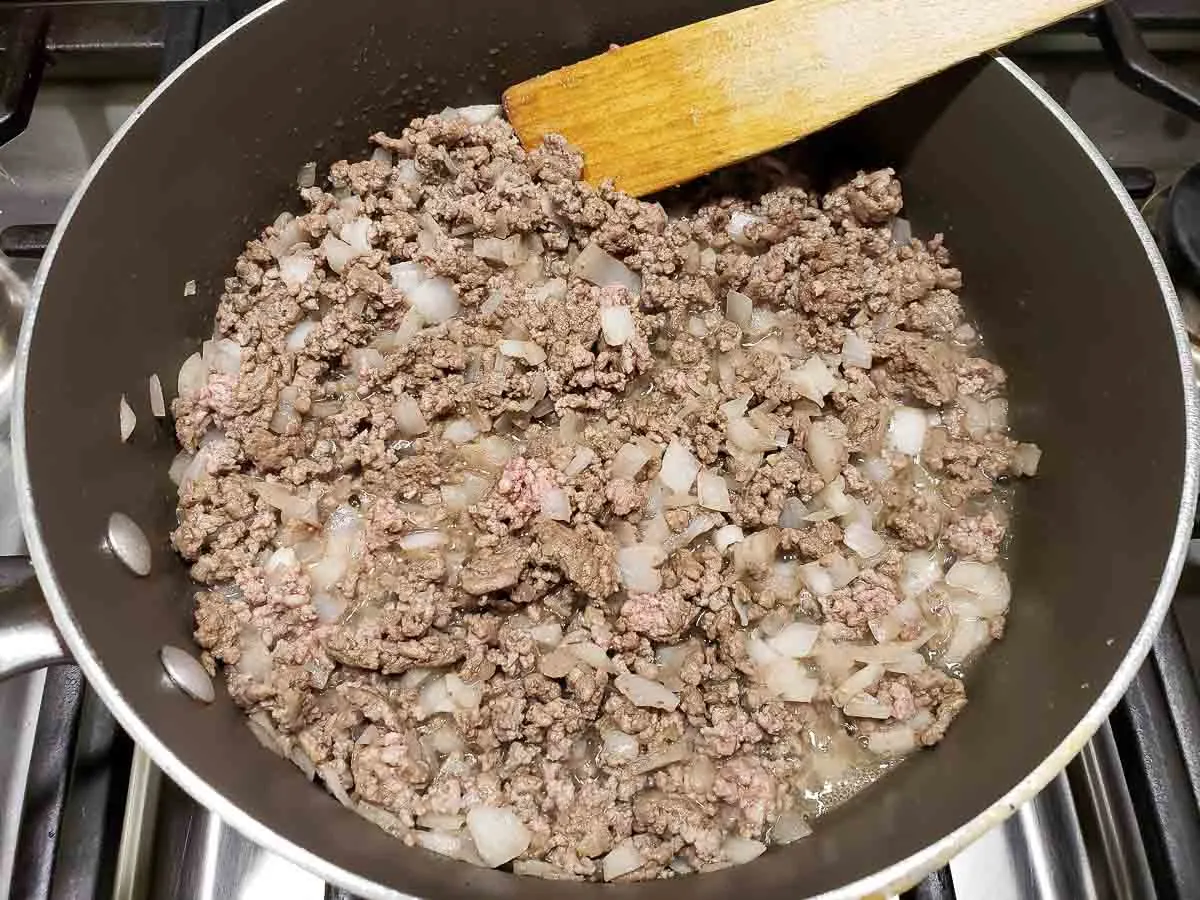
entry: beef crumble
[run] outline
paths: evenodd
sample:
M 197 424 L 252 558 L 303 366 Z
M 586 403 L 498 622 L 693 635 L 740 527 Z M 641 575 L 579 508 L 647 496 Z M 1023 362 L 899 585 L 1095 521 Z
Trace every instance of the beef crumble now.
M 474 863 L 550 878 L 635 881 L 721 868 L 803 835 L 805 824 L 919 747 L 935 744 L 966 702 L 961 668 L 1002 631 L 1011 591 L 1000 565 L 1009 520 L 995 483 L 1036 468 L 1037 449 L 1008 437 L 1003 369 L 986 359 L 956 297 L 963 280 L 942 240 L 893 239 L 903 194 L 892 170 L 862 173 L 821 197 L 782 174 L 756 201 L 725 196 L 685 216 L 581 181 L 582 158 L 559 137 L 528 153 L 493 108 L 468 108 L 415 120 L 396 137 L 377 133 L 369 160 L 333 164 L 326 181 L 300 190 L 307 213 L 281 216 L 237 258 L 216 312 L 217 336 L 184 364 L 173 409 L 180 444 L 178 525 L 171 537 L 197 582 L 195 639 L 260 738 L 357 811 L 406 842 Z

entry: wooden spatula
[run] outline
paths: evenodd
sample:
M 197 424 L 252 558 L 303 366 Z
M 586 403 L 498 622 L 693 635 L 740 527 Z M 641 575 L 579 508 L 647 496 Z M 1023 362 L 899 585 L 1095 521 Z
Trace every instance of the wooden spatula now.
M 585 154 L 585 177 L 594 184 L 609 178 L 630 195 L 643 195 L 783 145 L 828 126 L 928 76 L 1096 4 L 1097 0 L 774 0 L 621 47 L 509 88 L 502 99 L 508 116 L 525 146 L 536 146 L 547 133 L 561 133 Z

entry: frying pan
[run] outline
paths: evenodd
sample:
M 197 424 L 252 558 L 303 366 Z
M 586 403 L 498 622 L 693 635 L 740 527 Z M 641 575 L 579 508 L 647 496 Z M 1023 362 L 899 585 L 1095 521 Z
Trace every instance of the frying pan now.
M 244 241 L 289 204 L 299 166 L 363 153 L 367 134 L 443 106 L 494 101 L 504 86 L 604 49 L 731 9 L 728 0 L 558 2 L 441 0 L 276 0 L 204 49 L 153 93 L 100 156 L 60 226 L 43 263 L 21 333 L 13 426 L 20 509 L 44 605 L 26 581 L 4 597 L 0 668 L 16 670 L 71 654 L 123 726 L 169 776 L 249 838 L 366 897 L 596 898 L 603 891 L 628 898 L 853 897 L 902 888 L 1005 818 L 1065 765 L 1108 714 L 1146 654 L 1173 592 L 1192 523 L 1197 481 L 1196 396 L 1177 301 L 1145 227 L 1099 153 L 1060 109 L 1011 63 L 995 56 L 957 67 L 810 141 L 805 150 L 818 170 L 890 163 L 900 171 L 916 233 L 944 231 L 966 278 L 965 303 L 1010 375 L 1014 431 L 1044 448 L 1042 472 L 1019 492 L 1011 572 L 1015 595 L 1007 634 L 969 674 L 970 704 L 944 741 L 817 822 L 814 836 L 738 868 L 672 882 L 610 887 L 543 882 L 475 868 L 404 847 L 261 748 L 222 689 L 212 705 L 199 705 L 171 685 L 159 664 L 159 647 L 190 646 L 192 589 L 166 538 L 175 518 L 167 469 L 174 452 L 169 426 L 151 424 L 144 386 L 150 372 L 171 373 L 210 331 L 221 283 Z M 113 511 L 128 513 L 152 536 L 153 571 L 137 579 L 105 549 L 106 522 Z M 129 446 L 118 441 L 119 395 L 129 395 L 143 423 Z M 9 561 L 6 582 L 19 582 L 23 564 Z M 198 295 L 182 296 L 192 278 Z

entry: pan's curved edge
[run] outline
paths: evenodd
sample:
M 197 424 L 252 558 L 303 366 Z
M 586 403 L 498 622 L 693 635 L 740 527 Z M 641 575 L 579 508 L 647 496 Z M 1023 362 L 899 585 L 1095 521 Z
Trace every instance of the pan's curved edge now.
M 33 283 L 32 295 L 25 312 L 17 348 L 12 425 L 12 443 L 18 512 L 38 580 L 60 632 L 74 659 L 119 723 L 160 769 L 192 797 L 249 840 L 304 867 L 325 880 L 372 900 L 417 900 L 410 895 L 395 891 L 341 868 L 281 836 L 249 814 L 182 763 L 137 714 L 108 675 L 80 629 L 51 566 L 37 516 L 30 483 L 25 443 L 25 388 L 29 354 L 46 277 L 70 221 L 98 172 L 116 147 L 153 103 L 205 56 L 250 23 L 268 15 L 287 0 L 269 0 L 201 47 L 157 86 L 129 116 L 97 156 L 67 206 L 53 234 Z
M 812 900 L 840 900 L 887 895 L 907 888 L 926 873 L 940 866 L 1039 792 L 1083 747 L 1114 707 L 1148 654 L 1169 606 L 1184 562 L 1194 516 L 1200 467 L 1200 436 L 1196 419 L 1200 406 L 1182 314 L 1170 279 L 1145 222 L 1101 153 L 1063 109 L 1014 63 L 998 55 L 993 58 L 1055 116 L 1099 170 L 1125 211 L 1152 264 L 1175 334 L 1185 401 L 1186 443 L 1181 502 L 1172 546 L 1153 602 L 1142 627 L 1108 685 L 1065 739 L 1027 776 L 982 813 L 936 843 L 882 871 Z M 39 580 L 60 631 L 88 680 L 96 687 L 121 725 L 171 779 L 199 802 L 252 841 L 309 869 L 320 877 L 373 900 L 412 900 L 408 896 L 341 868 L 282 837 L 245 812 L 179 761 L 145 724 L 113 684 L 78 627 L 48 559 L 32 496 L 25 447 L 25 383 L 28 361 L 43 285 L 65 230 L 94 177 L 113 150 L 146 109 L 196 62 L 247 24 L 269 14 L 287 0 L 271 0 L 203 47 L 159 85 L 124 123 L 97 158 L 67 208 L 51 240 L 35 283 L 18 344 L 13 425 L 13 451 L 19 513 Z

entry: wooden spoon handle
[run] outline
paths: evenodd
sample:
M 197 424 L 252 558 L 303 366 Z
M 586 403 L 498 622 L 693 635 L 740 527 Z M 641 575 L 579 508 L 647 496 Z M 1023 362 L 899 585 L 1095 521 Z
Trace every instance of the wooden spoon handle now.
M 562 133 L 586 154 L 586 177 L 594 183 L 611 177 L 621 189 L 639 196 L 794 141 L 863 109 L 932 74 L 1094 5 L 1097 0 L 775 0 L 631 44 L 514 86 L 503 95 L 508 117 L 527 146 L 537 145 L 546 133 Z

